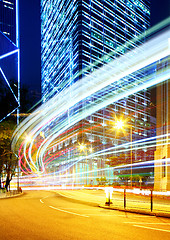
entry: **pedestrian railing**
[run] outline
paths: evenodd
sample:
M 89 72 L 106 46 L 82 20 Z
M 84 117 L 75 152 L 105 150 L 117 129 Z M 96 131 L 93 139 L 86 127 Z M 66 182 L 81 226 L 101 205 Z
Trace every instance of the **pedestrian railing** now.
M 110 187 L 110 198 L 107 192 L 106 198 L 106 202 L 105 205 L 111 205 L 116 207 L 120 207 L 126 209 L 139 209 L 153 211 L 160 211 L 169 212 L 170 214 L 170 192 L 164 192 L 166 193 L 160 192 L 156 192 L 152 190 L 129 189 L 128 189 L 117 189 Z M 109 191 L 109 187 L 108 190 L 106 191 Z

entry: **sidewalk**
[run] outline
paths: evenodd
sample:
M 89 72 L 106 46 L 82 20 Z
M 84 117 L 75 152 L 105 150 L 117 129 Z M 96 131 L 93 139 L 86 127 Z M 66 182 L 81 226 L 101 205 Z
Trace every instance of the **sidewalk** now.
M 23 192 L 19 192 L 16 190 L 12 190 L 7 192 L 1 192 L 0 190 L 0 199 L 2 199 L 7 198 L 20 196 L 22 193 Z
M 54 192 L 56 192 L 62 196 L 68 198 L 83 202 L 92 205 L 98 206 L 106 209 L 113 210 L 117 210 L 127 212 L 135 213 L 154 216 L 161 217 L 166 217 L 170 218 L 170 201 L 166 199 L 164 203 L 161 198 L 159 204 L 159 199 L 155 197 L 155 202 L 153 202 L 153 209 L 151 212 L 150 207 L 150 202 L 149 202 L 147 197 L 142 196 L 133 196 L 135 195 L 128 196 L 128 199 L 126 203 L 126 207 L 124 209 L 124 202 L 122 196 L 120 196 L 120 193 L 115 192 L 113 193 L 112 204 L 111 203 L 109 207 L 105 205 L 106 200 L 106 196 L 104 190 L 66 190 L 62 189 L 64 190 L 58 190 Z

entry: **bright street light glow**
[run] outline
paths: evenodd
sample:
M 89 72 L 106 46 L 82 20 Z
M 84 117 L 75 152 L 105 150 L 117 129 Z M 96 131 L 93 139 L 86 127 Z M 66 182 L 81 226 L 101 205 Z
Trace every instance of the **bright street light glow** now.
M 88 149 L 90 150 L 89 151 L 92 153 L 93 151 L 92 147 Z
M 79 147 L 79 148 L 82 152 L 85 148 L 85 145 L 84 144 L 80 144 Z
M 32 137 L 29 135 L 27 135 L 26 138 L 26 142 L 29 143 L 32 141 Z
M 130 51 L 101 68 L 86 76 L 73 84 L 68 88 L 57 94 L 47 102 L 42 105 L 19 124 L 13 135 L 12 144 L 12 150 L 17 153 L 19 150 L 20 163 L 20 167 L 23 167 L 25 172 L 33 173 L 38 171 L 44 174 L 47 166 L 47 160 L 49 149 L 52 149 L 53 145 L 57 143 L 59 147 L 60 136 L 66 132 L 77 123 L 103 108 L 133 94 L 169 79 L 169 71 L 166 67 L 156 74 L 149 74 L 140 79 L 136 78 L 132 79 L 132 82 L 127 81 L 124 77 L 134 73 L 141 69 L 152 67 L 155 62 L 169 55 L 169 47 L 168 43 L 169 33 L 166 31 L 149 40 L 139 47 Z M 38 147 L 35 152 L 34 140 L 39 139 L 41 131 L 45 134 L 45 138 L 41 139 Z M 76 159 L 71 165 L 65 166 L 69 168 L 74 164 L 83 159 L 83 157 Z M 116 124 L 118 129 L 123 127 L 123 120 Z M 87 146 L 80 144 L 78 148 L 82 151 L 85 150 Z M 95 97 L 92 105 L 91 101 L 87 101 L 87 97 Z M 65 114 L 71 110 L 74 114 L 69 116 Z M 25 133 L 32 136 L 31 140 L 29 136 L 26 141 Z M 111 83 L 113 85 L 113 89 L 109 87 Z M 86 109 L 84 106 L 83 101 L 86 102 Z M 120 87 L 115 89 L 115 85 Z M 24 144 L 20 141 L 24 139 Z M 30 141 L 30 145 L 26 143 Z M 70 97 L 68 101 L 68 95 Z M 61 154 L 60 151 L 58 157 Z M 54 159 L 50 159 L 51 162 Z M 124 126 L 130 127 L 129 125 Z
M 115 128 L 118 129 L 122 129 L 124 125 L 124 122 L 121 120 L 117 121 L 115 124 Z

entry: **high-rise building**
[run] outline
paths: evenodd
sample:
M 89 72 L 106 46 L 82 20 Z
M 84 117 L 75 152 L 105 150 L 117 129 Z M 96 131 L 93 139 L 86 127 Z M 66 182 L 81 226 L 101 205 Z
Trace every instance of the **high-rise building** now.
M 0 3 L 0 31 L 4 34 L 14 43 L 16 43 L 16 0 L 1 0 Z
M 168 80 L 161 84 L 157 85 L 157 89 L 156 87 L 157 92 L 156 111 L 156 115 L 157 122 L 156 127 L 157 131 L 156 134 L 158 138 L 156 144 L 155 158 L 154 177 L 155 178 L 154 183 L 154 190 L 157 191 L 170 191 L 170 166 L 168 160 L 170 157 L 169 133 L 170 132 L 169 127 L 170 129 L 170 85 L 169 78 Z M 163 69 L 168 69 L 169 65 L 168 58 L 161 60 L 157 65 L 157 71 L 162 72 L 165 70 Z
M 18 20 L 19 22 L 18 15 L 18 4 L 19 6 L 18 0 L 1 0 L 0 3 L 0 61 L 0 83 L 1 87 L 0 96 L 1 111 L 0 116 L 0 122 L 16 110 L 20 104 L 19 103 L 19 96 L 20 96 L 19 92 L 20 86 L 19 88 L 20 82 L 19 71 L 19 37 Z
M 66 88 L 81 78 L 92 72 L 142 43 L 144 39 L 139 41 L 138 36 L 142 33 L 149 27 L 150 19 L 150 0 L 58 0 L 41 0 L 41 35 L 42 89 L 42 99 L 45 102 L 54 95 Z M 130 130 L 126 129 L 128 140 L 122 137 L 117 139 L 116 134 L 108 130 L 111 127 L 107 125 L 109 121 L 114 121 L 114 117 L 119 118 L 122 114 L 129 119 L 129 124 L 133 126 L 132 139 L 138 139 L 147 137 L 148 133 L 147 131 L 149 123 L 150 113 L 149 114 L 150 94 L 148 91 L 143 90 L 142 92 L 133 95 L 127 99 L 123 99 L 115 104 L 109 106 L 90 116 L 78 125 L 82 130 L 78 132 L 76 127 L 73 129 L 76 134 L 76 140 L 74 135 L 73 140 L 66 140 L 57 146 L 58 151 L 67 147 L 67 160 L 71 159 L 72 154 L 70 154 L 69 148 L 72 144 L 84 141 L 96 151 L 100 149 L 104 149 L 111 145 L 115 146 L 123 142 L 130 141 Z M 108 160 L 106 156 L 96 160 L 91 161 L 86 169 L 102 168 Z M 79 170 L 84 168 L 85 162 L 76 166 Z M 124 156 L 125 161 L 129 163 L 129 156 Z M 60 159 L 65 161 L 66 157 L 60 154 Z M 141 72 L 137 77 L 142 77 L 146 72 Z M 127 77 L 127 81 L 131 82 L 132 75 Z M 133 160 L 138 161 L 137 153 Z M 94 125 L 98 125 L 97 129 Z M 74 172 L 78 170 L 73 169 Z
M 51 92 L 55 93 L 66 87 L 81 77 L 94 69 L 86 69 L 91 64 L 95 64 L 94 68 L 103 64 L 111 60 L 109 57 L 103 57 L 107 54 L 119 50 L 111 58 L 115 58 L 120 54 L 119 48 L 128 41 L 146 30 L 149 26 L 150 17 L 149 4 L 149 0 L 136 0 L 132 1 L 128 0 L 99 0 L 84 0 L 80 1 L 62 0 L 41 1 L 41 33 L 42 39 L 41 46 L 42 76 L 42 95 L 44 102 L 51 96 Z M 130 47 L 136 45 L 132 42 Z

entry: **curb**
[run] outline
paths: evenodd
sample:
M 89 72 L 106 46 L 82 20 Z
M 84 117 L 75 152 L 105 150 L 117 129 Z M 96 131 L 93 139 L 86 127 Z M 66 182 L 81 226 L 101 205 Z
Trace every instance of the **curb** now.
M 159 217 L 170 218 L 170 213 L 160 212 L 154 212 L 156 211 L 151 212 L 146 210 L 138 209 L 132 209 L 128 208 L 124 209 L 125 208 L 114 207 L 113 205 L 109 206 L 106 206 L 106 205 L 93 202 L 94 203 L 83 200 L 78 199 L 73 197 L 73 198 L 69 196 L 65 195 L 67 194 L 62 194 L 59 192 L 57 192 L 61 197 L 66 198 L 71 201 L 77 201 L 77 202 L 93 206 L 102 208 L 110 210 L 115 210 L 119 211 L 132 213 L 144 215 L 154 216 Z
M 23 195 L 24 193 L 23 192 L 21 193 L 9 196 L 1 197 L 0 196 L 0 201 L 2 199 L 6 199 L 10 198 L 19 197 Z
M 138 209 L 139 210 L 135 209 L 126 209 L 110 206 L 106 206 L 102 204 L 100 204 L 99 207 L 104 208 L 110 210 L 116 210 L 124 212 L 134 213 L 137 214 L 148 215 L 152 216 L 161 217 L 170 218 L 170 213 L 160 212 L 154 212 L 154 211 L 152 212 L 144 210 Z

